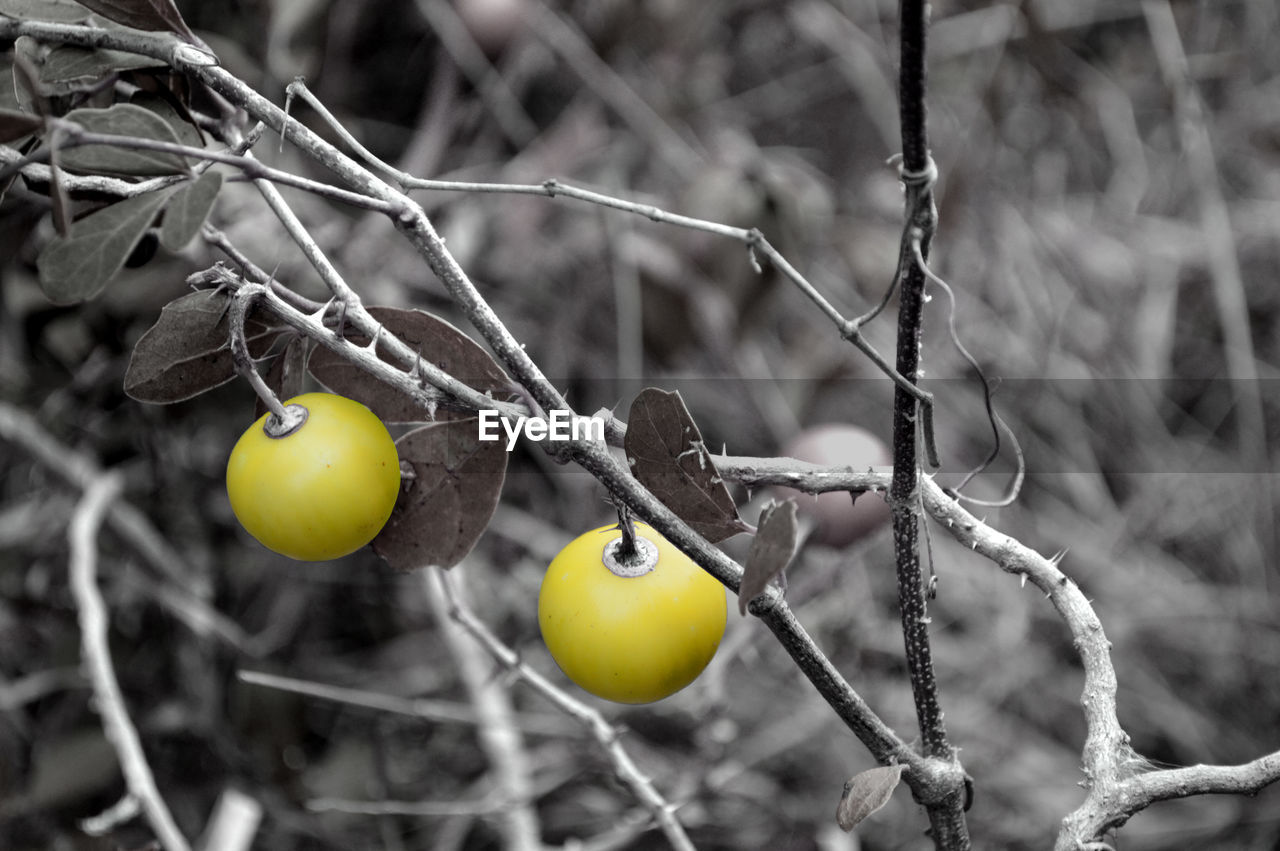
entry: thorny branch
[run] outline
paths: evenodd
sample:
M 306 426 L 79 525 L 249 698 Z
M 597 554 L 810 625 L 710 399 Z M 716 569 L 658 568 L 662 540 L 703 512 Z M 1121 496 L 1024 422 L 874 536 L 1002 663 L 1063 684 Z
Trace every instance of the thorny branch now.
M 926 40 L 929 8 L 924 0 L 902 0 L 899 7 L 901 17 L 899 88 L 899 108 L 902 142 L 902 177 L 906 192 L 906 218 L 897 269 L 900 286 L 896 370 L 914 384 L 919 378 L 926 277 L 922 265 L 915 262 L 915 245 L 926 261 L 937 218 L 932 192 L 936 169 L 929 154 L 926 115 Z M 948 740 L 934 670 L 928 626 L 927 595 L 921 569 L 918 506 L 921 477 L 918 449 L 921 403 L 899 385 L 895 390 L 893 410 L 893 447 L 894 470 L 890 492 L 898 594 L 906 657 L 923 750 L 930 757 L 952 764 L 962 777 L 957 751 Z M 969 793 L 962 780 L 939 799 L 925 802 L 936 848 L 963 851 L 971 846 L 964 812 Z

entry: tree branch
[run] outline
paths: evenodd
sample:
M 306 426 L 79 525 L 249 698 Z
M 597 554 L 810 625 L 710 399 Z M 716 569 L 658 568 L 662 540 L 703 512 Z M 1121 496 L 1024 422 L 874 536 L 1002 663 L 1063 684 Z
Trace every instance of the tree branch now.
M 106 512 L 122 488 L 122 477 L 108 472 L 89 483 L 72 519 L 69 530 L 71 589 L 77 603 L 82 641 L 82 653 L 106 736 L 116 750 L 129 791 L 141 803 L 143 811 L 162 846 L 168 851 L 190 851 L 190 845 L 177 826 L 157 787 L 136 729 L 130 720 L 111 660 L 108 642 L 108 620 L 106 608 L 96 586 L 97 554 L 97 536 Z
M 948 741 L 939 700 L 928 631 L 927 597 L 921 571 L 919 537 L 920 466 L 917 454 L 920 406 L 916 396 L 896 386 L 893 416 L 894 473 L 890 494 L 900 610 L 907 662 L 924 753 L 958 765 L 957 753 Z M 937 220 L 932 195 L 933 166 L 928 151 L 926 116 L 926 44 L 928 7 L 925 0 L 903 0 L 900 4 L 901 46 L 899 88 L 899 104 L 902 141 L 902 174 L 907 194 L 903 245 L 918 245 L 925 259 Z M 910 251 L 900 250 L 897 273 L 901 283 L 896 368 L 912 384 L 919 382 L 925 275 Z M 964 815 L 966 792 L 963 781 L 942 798 L 926 802 L 936 848 L 960 851 L 971 847 Z

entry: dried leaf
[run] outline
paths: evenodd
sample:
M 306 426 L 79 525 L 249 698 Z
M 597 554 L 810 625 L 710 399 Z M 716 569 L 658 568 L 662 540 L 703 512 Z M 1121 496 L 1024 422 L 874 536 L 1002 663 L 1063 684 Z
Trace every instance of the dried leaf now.
M 704 445 L 699 431 L 678 393 L 648 387 L 639 394 L 630 407 L 625 443 L 625 451 L 635 477 L 664 504 L 711 542 L 718 542 L 748 529 L 738 516 L 736 508 Z
M 509 396 L 510 380 L 489 354 L 474 341 L 446 321 L 423 311 L 384 307 L 370 307 L 369 312 L 384 328 L 420 354 L 422 358 L 481 392 L 492 392 L 498 399 Z M 310 358 L 309 369 L 316 378 L 332 391 L 356 400 L 367 406 L 385 422 L 423 422 L 429 416 L 416 401 L 392 387 L 373 380 L 363 370 L 327 349 L 317 348 Z M 368 338 L 349 332 L 347 338 L 358 345 L 368 345 Z M 377 353 L 381 359 L 391 362 L 391 358 L 380 345 Z M 440 411 L 437 418 L 456 418 L 462 416 Z
M 224 180 L 219 172 L 207 170 L 197 180 L 181 185 L 166 208 L 160 236 L 161 243 L 171 251 L 179 250 L 195 237 L 211 211 Z
M 64 148 L 61 152 L 62 164 L 69 169 L 96 174 L 115 174 L 129 176 L 155 176 L 186 173 L 190 171 L 184 158 L 175 154 L 145 150 L 120 148 L 105 143 Z M 77 123 L 87 131 L 98 134 L 145 139 L 179 145 L 179 140 L 169 123 L 151 111 L 133 104 L 120 103 L 105 109 L 77 109 L 68 113 L 64 119 Z
M 306 360 L 308 341 L 305 337 L 295 333 L 289 333 L 284 349 L 275 358 L 263 380 L 279 399 L 286 400 L 298 395 L 302 392 L 306 371 Z M 256 420 L 268 412 L 265 403 L 255 395 L 256 400 L 254 418 Z
M 111 20 L 132 28 L 148 31 L 166 31 L 176 33 L 188 41 L 195 42 L 196 38 L 183 19 L 179 11 L 171 0 L 78 0 L 80 4 Z
M 889 766 L 881 766 L 861 772 L 845 783 L 842 796 L 837 809 L 837 823 L 846 832 L 850 831 L 863 820 L 880 809 L 887 803 L 898 784 L 903 770 L 903 765 L 896 764 Z
M 120 270 L 162 206 L 168 200 L 171 190 L 166 189 L 146 193 L 115 203 L 73 223 L 67 236 L 54 238 L 42 250 L 37 260 L 40 282 L 45 293 L 54 302 L 64 304 L 76 303 L 96 296 Z
M 480 442 L 477 418 L 434 423 L 410 432 L 396 442 L 401 460 L 412 468 L 413 476 L 408 478 L 396 507 L 386 526 L 372 542 L 374 550 L 396 569 L 407 570 L 429 565 L 453 567 L 469 553 L 486 528 L 501 495 L 508 455 L 500 442 Z
M 750 601 L 765 591 L 770 581 L 787 567 L 795 552 L 797 535 L 796 502 L 790 498 L 780 503 L 770 502 L 762 511 L 757 533 L 753 539 L 746 559 L 738 597 L 740 614 L 745 615 Z
M 69 0 L 0 0 L 0 15 L 25 20 L 32 20 L 63 23 L 82 23 L 90 18 L 90 13 L 86 7 Z
M 5 144 L 15 141 L 31 134 L 41 129 L 43 125 L 43 120 L 37 116 L 16 110 L 0 109 L 0 144 Z
M 179 298 L 164 307 L 158 320 L 135 345 L 124 381 L 126 394 L 139 401 L 164 404 L 185 400 L 222 384 L 235 376 L 235 368 L 229 345 L 229 319 L 227 315 L 227 297 L 212 290 L 203 290 Z M 251 356 L 257 357 L 266 352 L 280 331 L 255 318 L 252 312 L 246 322 L 246 337 Z

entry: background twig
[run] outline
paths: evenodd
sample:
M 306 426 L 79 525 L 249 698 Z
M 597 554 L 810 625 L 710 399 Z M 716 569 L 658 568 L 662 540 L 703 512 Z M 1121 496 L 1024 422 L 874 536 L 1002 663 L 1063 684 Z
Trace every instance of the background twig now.
M 118 474 L 107 473 L 89 483 L 69 527 L 70 555 L 70 582 L 78 610 L 82 642 L 82 654 L 106 735 L 116 749 L 129 791 L 140 801 L 144 814 L 165 851 L 189 851 L 190 845 L 179 829 L 156 785 L 137 731 L 130 718 L 116 678 L 108 644 L 108 614 L 96 583 L 98 553 L 97 536 L 108 506 L 120 492 L 122 481 Z

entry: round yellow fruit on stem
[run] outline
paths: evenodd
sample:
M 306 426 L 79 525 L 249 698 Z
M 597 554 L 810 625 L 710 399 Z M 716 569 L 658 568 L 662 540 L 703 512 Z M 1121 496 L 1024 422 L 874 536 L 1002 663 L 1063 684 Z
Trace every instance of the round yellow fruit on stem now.
M 229 457 L 226 475 L 227 492 L 236 518 L 253 537 L 275 552 L 303 561 L 329 560 L 349 554 L 370 542 L 387 523 L 400 491 L 400 468 L 395 444 L 383 423 L 366 406 L 341 396 L 325 393 L 307 393 L 285 402 L 286 407 L 301 406 L 308 412 L 304 423 L 283 437 L 272 437 L 267 426 L 270 413 L 257 420 L 240 438 Z
M 601 527 L 577 537 L 555 557 L 544 576 L 539 596 L 538 613 L 542 637 L 557 664 L 572 681 L 592 694 L 615 702 L 632 704 L 652 702 L 671 695 L 693 681 L 713 658 L 725 630 L 727 606 L 725 588 L 648 525 L 635 523 L 639 548 L 650 556 L 651 569 L 636 575 L 619 575 L 608 565 L 622 535 L 616 526 Z M 624 574 L 628 566 L 614 564 Z

